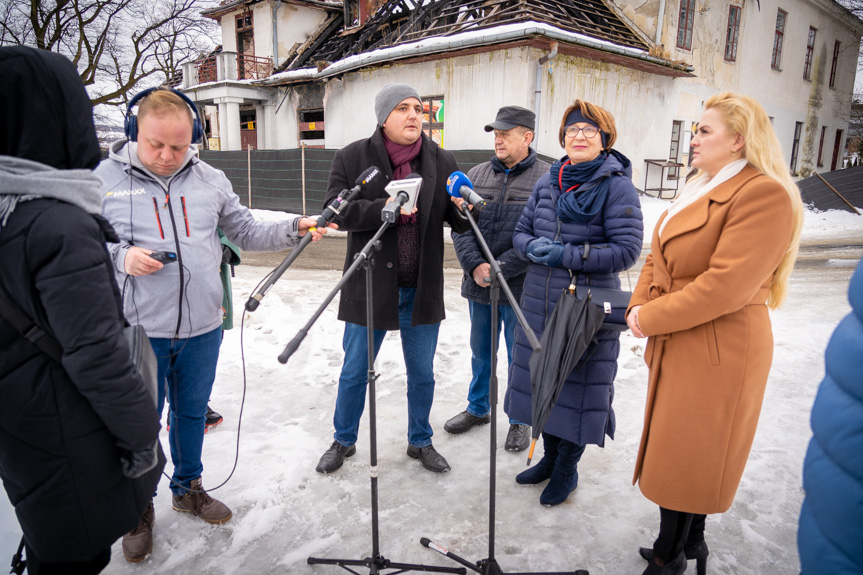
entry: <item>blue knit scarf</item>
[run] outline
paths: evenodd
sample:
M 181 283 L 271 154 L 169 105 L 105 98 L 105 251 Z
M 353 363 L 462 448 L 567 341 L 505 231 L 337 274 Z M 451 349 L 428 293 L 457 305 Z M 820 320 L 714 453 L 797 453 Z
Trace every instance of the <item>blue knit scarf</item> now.
M 576 222 L 585 223 L 590 221 L 602 208 L 606 199 L 610 182 L 610 178 L 603 178 L 594 185 L 584 190 L 578 190 L 580 185 L 590 180 L 594 174 L 603 164 L 608 156 L 604 150 L 595 160 L 572 165 L 566 157 L 553 163 L 550 172 L 552 182 L 558 185 L 562 193 L 557 201 L 556 210 L 558 217 L 564 222 Z

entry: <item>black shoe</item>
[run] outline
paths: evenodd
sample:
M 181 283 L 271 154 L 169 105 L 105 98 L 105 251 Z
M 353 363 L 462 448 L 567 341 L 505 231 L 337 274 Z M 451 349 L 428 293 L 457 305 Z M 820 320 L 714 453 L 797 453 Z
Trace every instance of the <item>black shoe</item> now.
M 335 440 L 322 456 L 316 468 L 317 472 L 322 474 L 331 473 L 339 469 L 343 464 L 345 458 L 350 457 L 356 453 L 356 449 L 355 445 L 345 446 Z
M 407 449 L 407 455 L 415 459 L 419 459 L 425 469 L 439 473 L 447 472 L 451 469 L 445 458 L 436 451 L 432 444 L 421 448 L 409 445 Z
M 218 413 L 211 409 L 208 404 L 207 409 L 205 425 L 205 433 L 211 428 L 216 426 L 222 422 L 223 422 L 223 417 Z
M 695 544 L 684 546 L 684 555 L 687 560 L 696 560 L 697 575 L 706 575 L 706 563 L 709 552 L 705 539 Z M 640 547 L 639 550 L 641 557 L 650 562 L 653 557 L 653 548 Z
M 511 452 L 521 452 L 528 448 L 530 441 L 530 426 L 525 424 L 511 424 L 505 442 L 505 450 Z
M 463 433 L 469 430 L 473 427 L 489 423 L 490 419 L 490 415 L 489 414 L 479 417 L 472 414 L 466 411 L 463 411 L 446 422 L 444 426 L 444 430 L 452 434 L 458 434 Z

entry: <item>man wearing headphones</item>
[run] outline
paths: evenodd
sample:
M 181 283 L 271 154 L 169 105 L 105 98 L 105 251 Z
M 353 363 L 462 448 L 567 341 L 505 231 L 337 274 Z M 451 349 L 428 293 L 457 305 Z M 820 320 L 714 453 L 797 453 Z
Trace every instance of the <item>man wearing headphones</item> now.
M 167 396 L 170 451 L 174 468 L 171 484 L 173 510 L 191 513 L 212 524 L 222 524 L 233 516 L 229 508 L 203 490 L 201 479 L 203 468 L 201 457 L 207 405 L 214 380 L 221 338 L 223 290 L 219 274 L 222 252 L 217 228 L 242 249 L 253 251 L 278 251 L 296 245 L 300 237 L 310 232 L 317 241 L 327 230 L 314 228 L 316 219 L 298 216 L 279 222 L 257 222 L 248 209 L 241 205 L 224 173 L 201 161 L 191 143 L 201 141 L 202 129 L 195 105 L 182 93 L 168 89 L 150 89 L 136 96 L 130 103 L 126 121 L 126 139 L 111 144 L 109 157 L 95 171 L 103 182 L 103 214 L 118 232 L 120 242 L 108 244 L 123 297 L 127 321 L 145 326 L 159 362 L 159 413 Z M 152 501 L 136 529 L 123 537 L 123 554 L 131 562 L 143 560 L 152 549 L 153 506 Z M 137 118 L 130 110 L 139 102 Z

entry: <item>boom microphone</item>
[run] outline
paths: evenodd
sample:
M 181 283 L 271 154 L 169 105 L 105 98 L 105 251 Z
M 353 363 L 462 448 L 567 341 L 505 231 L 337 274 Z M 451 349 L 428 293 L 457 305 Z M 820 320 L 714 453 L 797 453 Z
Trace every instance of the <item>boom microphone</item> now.
M 447 191 L 450 196 L 458 198 L 462 198 L 468 203 L 480 209 L 486 207 L 486 201 L 478 194 L 474 191 L 473 186 L 467 175 L 460 171 L 456 171 L 451 174 L 447 180 Z
M 308 231 L 326 227 L 357 194 L 381 175 L 381 171 L 375 166 L 370 166 L 355 181 L 356 185 L 352 188 L 343 190 L 325 209 L 318 217 L 314 227 Z M 308 232 L 291 252 L 266 280 L 261 289 L 247 300 L 245 307 L 247 311 L 252 312 L 256 310 L 263 298 L 285 271 L 299 255 L 313 237 Z

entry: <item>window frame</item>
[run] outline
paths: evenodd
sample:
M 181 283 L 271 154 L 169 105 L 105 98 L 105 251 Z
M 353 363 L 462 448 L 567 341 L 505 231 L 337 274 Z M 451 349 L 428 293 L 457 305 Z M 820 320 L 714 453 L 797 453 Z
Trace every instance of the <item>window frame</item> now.
M 433 141 L 435 141 L 442 149 L 444 142 L 444 122 L 432 121 L 431 117 L 434 111 L 434 102 L 440 102 L 439 108 L 444 106 L 445 100 L 444 95 L 434 95 L 432 96 L 422 96 L 423 113 L 422 124 L 422 131 Z M 436 136 L 435 132 L 438 132 L 437 137 Z
M 724 60 L 728 62 L 736 62 L 736 58 L 739 34 L 741 15 L 742 11 L 740 6 L 730 5 L 729 10 L 728 23 L 726 29 L 726 42 Z
M 817 29 L 811 26 L 810 25 L 807 40 L 806 53 L 804 63 L 803 79 L 811 81 L 811 76 L 813 65 L 815 41 L 817 34 Z
M 797 165 L 800 143 L 801 137 L 802 139 L 803 122 L 795 122 L 794 137 L 790 160 L 790 170 L 793 176 L 797 176 Z
M 772 54 L 771 67 L 776 70 L 781 70 L 781 60 L 784 37 L 784 33 L 787 22 L 788 13 L 780 8 L 777 10 L 777 17 Z M 781 29 L 780 26 L 780 15 L 782 16 L 781 25 Z
M 823 167 L 823 148 L 826 137 L 826 133 L 827 127 L 826 125 L 822 126 L 819 144 L 817 159 L 817 167 Z
M 678 26 L 676 46 L 680 49 L 688 50 L 692 50 L 692 41 L 694 33 L 694 24 L 695 4 L 696 0 L 680 0 L 680 4 L 678 14 Z M 683 34 L 682 45 L 681 42 L 681 31 Z
M 838 66 L 838 59 L 840 51 L 841 42 L 839 40 L 835 40 L 834 47 L 834 51 L 831 66 L 831 70 L 829 80 L 829 88 L 835 88 L 835 84 L 836 74 Z

